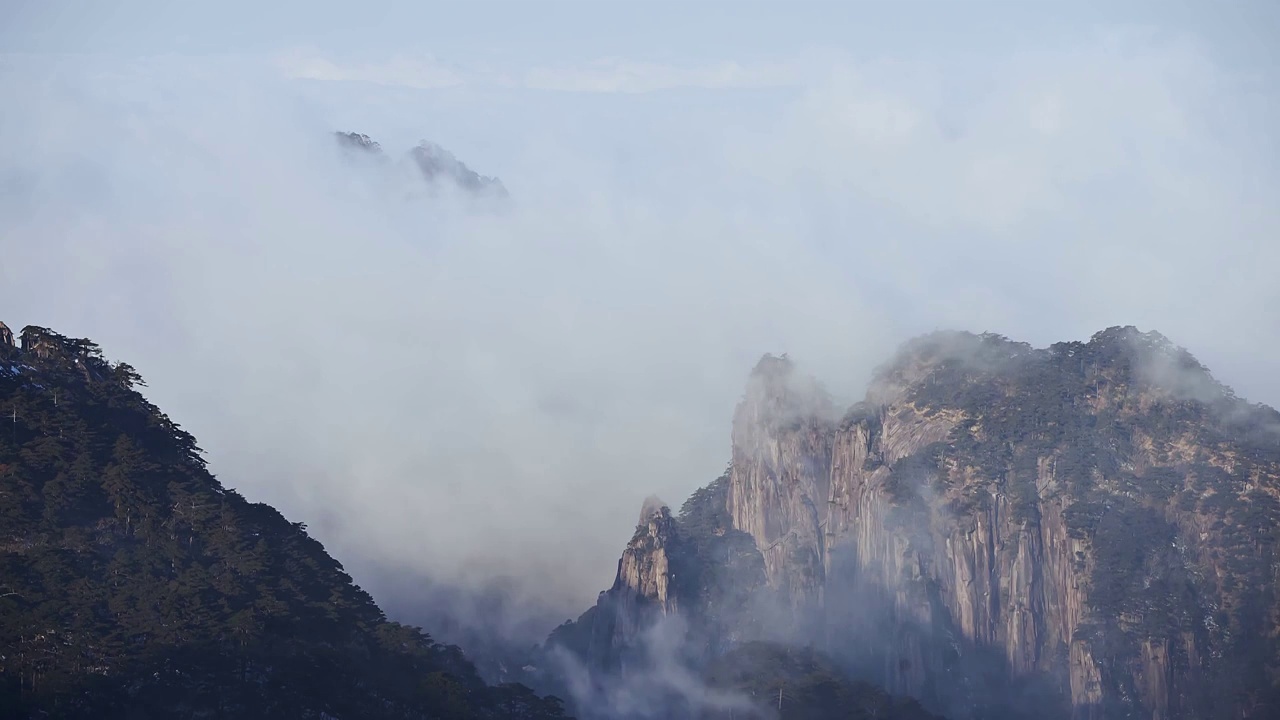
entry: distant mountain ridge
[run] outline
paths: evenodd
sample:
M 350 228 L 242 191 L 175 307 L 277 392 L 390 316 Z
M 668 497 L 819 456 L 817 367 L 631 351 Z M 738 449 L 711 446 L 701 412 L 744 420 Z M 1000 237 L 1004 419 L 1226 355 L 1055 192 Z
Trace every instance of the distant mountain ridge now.
M 481 175 L 456 158 L 453 153 L 434 143 L 423 140 L 405 155 L 429 185 L 450 184 L 473 196 L 504 199 L 510 196 L 499 178 Z M 337 131 L 335 136 L 340 146 L 349 150 L 370 155 L 383 160 L 390 160 L 380 144 L 366 135 L 350 132 Z

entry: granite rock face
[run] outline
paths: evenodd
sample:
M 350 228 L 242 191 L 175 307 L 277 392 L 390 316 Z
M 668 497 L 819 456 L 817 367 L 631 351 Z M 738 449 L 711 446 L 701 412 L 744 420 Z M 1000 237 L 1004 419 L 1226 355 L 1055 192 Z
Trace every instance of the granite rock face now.
M 1084 342 L 1037 349 L 998 336 L 943 332 L 910 342 L 876 374 L 865 400 L 838 418 L 821 389 L 784 358 L 766 357 L 754 370 L 732 426 L 732 466 L 725 480 L 723 512 L 731 529 L 749 535 L 763 561 L 763 592 L 772 593 L 781 609 L 764 624 L 843 659 L 851 671 L 956 717 L 1039 716 L 1081 718 L 1257 718 L 1280 717 L 1280 412 L 1237 399 L 1187 353 L 1156 334 L 1113 327 Z M 679 533 L 652 523 L 653 532 L 628 546 L 615 584 L 660 613 L 682 610 L 658 575 L 683 561 L 657 538 Z M 631 621 L 617 620 L 610 642 L 632 642 Z M 770 629 L 738 628 L 740 637 Z
M 679 605 L 674 588 L 674 576 L 671 556 L 677 545 L 675 521 L 668 507 L 647 500 L 634 536 L 622 553 L 612 587 L 600 594 L 596 605 L 574 623 L 568 623 L 552 633 L 551 644 L 571 648 L 592 669 L 612 672 L 622 670 L 641 647 L 643 633 L 663 616 L 676 613 Z
M 633 538 L 621 557 L 613 590 L 622 598 L 632 603 L 649 605 L 655 610 L 665 613 L 675 612 L 677 608 L 676 598 L 670 590 L 672 572 L 669 551 L 674 535 L 674 522 L 669 509 L 664 504 L 656 507 L 646 506 L 646 512 Z

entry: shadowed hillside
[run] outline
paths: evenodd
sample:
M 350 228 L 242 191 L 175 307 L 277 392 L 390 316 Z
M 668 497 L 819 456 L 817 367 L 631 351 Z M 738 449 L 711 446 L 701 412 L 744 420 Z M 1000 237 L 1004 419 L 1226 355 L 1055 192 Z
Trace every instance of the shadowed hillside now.
M 250 502 L 209 475 L 194 439 L 137 392 L 143 381 L 128 364 L 107 362 L 96 345 L 35 326 L 22 330 L 20 347 L 0 323 L 0 635 L 0 717 L 119 718 L 387 718 L 564 718 L 558 699 L 540 698 L 521 685 L 486 686 L 458 648 L 438 644 L 420 629 L 392 623 L 298 522 L 290 522 L 269 506 Z

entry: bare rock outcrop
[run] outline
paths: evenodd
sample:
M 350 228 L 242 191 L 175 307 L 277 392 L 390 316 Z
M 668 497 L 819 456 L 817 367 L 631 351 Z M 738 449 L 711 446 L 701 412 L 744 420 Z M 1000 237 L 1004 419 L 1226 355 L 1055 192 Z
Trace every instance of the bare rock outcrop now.
M 667 506 L 647 501 L 636 533 L 620 559 L 617 575 L 612 590 L 623 600 L 645 603 L 663 613 L 670 613 L 676 611 L 676 599 L 670 591 L 671 567 L 669 549 L 675 535 L 674 520 Z
M 769 583 L 790 594 L 797 612 L 817 613 L 825 642 L 857 647 L 875 680 L 957 714 L 1016 691 L 1075 718 L 1138 717 L 1149 718 L 1262 717 L 1261 708 L 1276 709 L 1280 611 L 1276 593 L 1280 507 L 1280 434 L 1264 431 L 1280 414 L 1238 401 L 1185 353 L 1157 336 L 1114 327 L 1086 343 L 1066 343 L 1041 352 L 996 336 L 947 334 L 918 340 L 880 373 L 867 398 L 836 426 L 823 412 L 787 417 L 789 386 L 774 375 L 753 379 L 735 418 L 729 513 L 765 555 Z M 1215 663 L 1251 673 L 1252 684 L 1204 676 Z M 1219 683 L 1236 687 L 1232 701 L 1212 689 Z M 1242 643 L 1235 632 L 1261 634 L 1258 642 Z
M 608 623 L 585 616 L 577 624 L 605 634 L 599 649 L 633 643 L 638 629 L 655 614 L 691 611 L 714 627 L 711 653 L 748 638 L 769 635 L 820 647 L 861 677 L 921 700 L 952 718 L 1192 719 L 1280 717 L 1280 412 L 1240 400 L 1186 352 L 1158 334 L 1111 327 L 1090 339 L 1038 349 L 998 336 L 940 332 L 911 341 L 876 374 L 865 399 L 838 418 L 818 384 L 802 376 L 789 359 L 766 356 L 752 372 L 732 424 L 732 464 L 725 476 L 689 500 L 702 509 L 673 524 L 665 512 L 642 524 L 623 556 L 614 586 L 607 594 Z M 728 574 L 727 554 L 680 540 L 682 521 L 712 528 L 711 535 L 743 537 L 759 557 Z M 720 592 L 733 573 L 760 574 L 733 593 Z M 744 593 L 771 597 L 776 605 L 743 600 Z M 699 568 L 673 584 L 674 568 Z
M 753 536 L 764 558 L 767 578 L 798 608 L 820 601 L 824 575 L 825 545 L 823 539 L 829 492 L 833 414 L 831 401 L 815 382 L 797 374 L 790 359 L 765 356 L 750 375 L 746 396 L 736 409 L 733 425 L 733 456 L 727 499 L 728 512 L 736 528 Z
M 429 189 L 436 190 L 442 187 L 452 186 L 475 198 L 507 199 L 510 195 L 499 178 L 479 174 L 456 157 L 453 153 L 437 144 L 424 140 L 411 149 L 396 162 L 385 153 L 381 145 L 367 135 L 351 132 L 335 132 L 334 135 L 340 147 L 348 153 L 347 157 L 367 166 L 369 162 L 385 170 L 394 167 L 405 167 L 424 181 Z
M 629 660 L 641 650 L 643 633 L 663 616 L 676 613 L 679 603 L 673 585 L 672 551 L 678 543 L 675 522 L 668 507 L 651 499 L 645 502 L 636 531 L 619 560 L 614 582 L 610 589 L 600 593 L 596 605 L 576 621 L 564 624 L 552 634 L 548 644 L 563 646 L 580 655 L 593 670 L 617 671 L 624 670 Z
M 9 327 L 0 321 L 0 361 L 8 361 L 15 357 L 19 352 L 14 336 Z
M 410 157 L 429 183 L 447 181 L 468 192 L 477 195 L 487 195 L 503 199 L 508 196 L 507 190 L 498 178 L 481 175 L 456 158 L 451 152 L 434 143 L 423 141 L 410 151 Z

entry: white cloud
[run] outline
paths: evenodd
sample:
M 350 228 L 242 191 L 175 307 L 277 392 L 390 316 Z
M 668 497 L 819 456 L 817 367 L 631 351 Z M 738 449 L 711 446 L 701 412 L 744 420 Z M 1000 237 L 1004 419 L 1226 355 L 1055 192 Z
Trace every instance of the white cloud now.
M 971 63 L 943 56 L 874 63 L 804 61 L 675 67 L 618 61 L 540 75 L 405 61 L 348 67 L 295 58 L 291 76 L 382 83 L 353 91 L 347 83 L 278 83 L 219 65 L 5 69 L 0 79 L 15 111 L 0 117 L 7 143 L 0 154 L 0 217 L 0 319 L 89 336 L 141 369 L 157 402 L 198 435 L 227 482 L 305 522 L 356 572 L 371 562 L 448 579 L 474 572 L 530 575 L 582 606 L 607 583 L 641 501 L 653 492 L 674 502 L 718 473 L 728 453 L 728 420 L 751 363 L 764 351 L 788 351 L 848 394 L 907 334 L 944 327 L 991 330 L 1044 345 L 1126 322 L 1161 331 L 1189 348 L 1245 396 L 1275 403 L 1280 389 L 1269 360 L 1280 348 L 1277 236 L 1274 111 L 1193 46 L 1130 37 Z M 507 214 L 478 218 L 450 205 L 403 204 L 338 163 L 325 133 L 340 129 L 448 128 L 442 142 L 480 172 L 502 176 L 516 203 Z M 749 101 L 714 89 L 794 83 L 797 91 Z M 675 104 L 645 89 L 695 89 Z
M 522 86 L 531 89 L 599 93 L 641 93 L 673 89 L 698 89 L 713 90 L 796 86 L 806 80 L 798 63 L 760 63 L 744 64 L 732 61 L 724 61 L 706 64 L 677 65 L 612 58 L 599 60 L 580 66 L 535 67 L 522 75 Z
M 287 78 L 329 81 L 354 81 L 419 89 L 500 87 L 576 93 L 641 93 L 677 89 L 719 90 L 794 87 L 810 79 L 808 72 L 822 56 L 814 56 L 802 60 L 743 63 L 731 60 L 678 64 L 617 58 L 600 58 L 589 62 L 534 66 L 526 68 L 483 65 L 462 66 L 445 63 L 432 56 L 416 57 L 399 55 L 382 62 L 357 62 L 332 60 L 313 50 L 296 49 L 276 56 L 275 63 L 279 71 Z
M 470 80 L 465 72 L 444 63 L 433 57 L 416 57 L 399 55 L 383 62 L 347 63 L 336 62 L 309 51 L 297 49 L 278 55 L 275 59 L 276 68 L 285 78 L 324 81 L 352 81 L 419 89 L 439 89 L 463 86 Z

